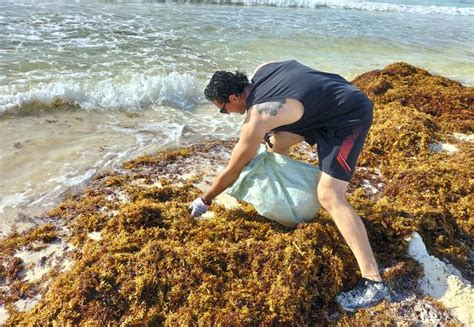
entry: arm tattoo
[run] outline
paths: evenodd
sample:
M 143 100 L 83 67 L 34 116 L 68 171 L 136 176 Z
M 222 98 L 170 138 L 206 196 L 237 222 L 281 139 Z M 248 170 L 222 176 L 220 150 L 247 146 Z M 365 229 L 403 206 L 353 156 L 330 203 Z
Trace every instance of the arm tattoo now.
M 267 102 L 255 105 L 255 107 L 258 113 L 266 113 L 272 116 L 276 116 L 283 105 L 285 103 L 280 101 L 276 101 L 274 102 Z

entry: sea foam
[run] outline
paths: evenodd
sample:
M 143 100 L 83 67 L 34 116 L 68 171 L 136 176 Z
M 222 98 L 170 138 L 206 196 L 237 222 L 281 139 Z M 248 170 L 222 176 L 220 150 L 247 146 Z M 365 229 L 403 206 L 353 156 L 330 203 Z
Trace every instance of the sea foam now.
M 474 15 L 474 8 L 464 7 L 445 6 L 433 5 L 426 6 L 420 5 L 415 5 L 397 4 L 381 2 L 362 2 L 347 0 L 211 0 L 203 2 L 226 4 L 264 5 L 283 7 L 319 8 L 325 8 L 323 7 L 338 9 L 359 10 L 363 11 L 384 12 L 409 13 L 424 14 L 458 15 L 469 16 Z M 184 2 L 197 2 L 192 0 Z
M 113 78 L 94 80 L 93 78 L 86 80 L 68 79 L 64 76 L 60 80 L 47 83 L 38 83 L 25 90 L 25 86 L 19 87 L 11 86 L 4 90 L 0 90 L 0 114 L 16 108 L 24 111 L 63 106 L 72 106 L 88 110 L 109 109 L 139 110 L 150 105 L 164 105 L 180 109 L 188 110 L 203 102 L 202 88 L 199 82 L 193 74 L 173 72 L 164 76 L 153 76 L 135 73 L 129 75 L 123 74 Z

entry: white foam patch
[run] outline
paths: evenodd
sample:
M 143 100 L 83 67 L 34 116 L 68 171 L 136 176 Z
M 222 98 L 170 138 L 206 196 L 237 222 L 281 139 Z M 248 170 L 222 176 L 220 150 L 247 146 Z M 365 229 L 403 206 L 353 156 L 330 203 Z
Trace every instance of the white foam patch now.
M 85 173 L 81 173 L 78 171 L 71 171 L 64 175 L 51 180 L 53 181 L 66 186 L 74 186 L 79 185 L 84 182 L 88 180 L 93 176 L 97 169 L 95 168 L 90 168 L 92 169 L 88 169 Z
M 6 309 L 2 306 L 0 306 L 0 325 L 1 325 L 5 324 L 9 317 L 9 315 Z
M 408 254 L 420 263 L 424 271 L 424 275 L 419 281 L 419 287 L 423 294 L 428 295 L 442 302 L 453 314 L 453 315 L 467 326 L 472 326 L 474 323 L 474 290 L 470 282 L 464 279 L 459 271 L 454 266 L 447 264 L 435 257 L 429 255 L 420 235 L 414 232 L 409 239 L 409 245 Z
M 98 241 L 102 240 L 102 237 L 101 232 L 92 232 L 87 234 L 88 238 L 93 240 Z
M 117 77 L 99 80 L 80 78 L 69 78 L 63 77 L 62 80 L 48 83 L 40 83 L 32 86 L 27 90 L 23 91 L 7 86 L 2 88 L 0 94 L 0 113 L 15 108 L 38 104 L 49 106 L 55 106 L 59 104 L 75 105 L 87 110 L 104 109 L 116 109 L 139 110 L 143 107 L 153 105 L 165 105 L 182 109 L 189 109 L 204 102 L 200 85 L 194 75 L 189 73 L 182 74 L 173 72 L 165 76 L 131 73 L 125 73 Z
M 447 152 L 450 154 L 451 154 L 460 150 L 455 146 L 455 145 L 443 142 L 440 142 L 436 143 L 432 143 L 428 145 L 429 150 L 436 153 L 441 152 Z
M 24 193 L 16 193 L 18 194 L 9 195 L 2 198 L 0 202 L 0 214 L 2 214 L 5 208 L 8 207 L 15 207 L 26 203 L 28 196 Z
M 65 272 L 66 271 L 70 270 L 73 264 L 73 261 L 69 259 L 67 259 L 62 263 L 62 267 L 61 271 Z
M 468 134 L 458 133 L 454 133 L 453 136 L 458 140 L 468 142 L 474 142 L 474 134 L 466 135 Z
M 36 297 L 31 299 L 32 298 L 23 299 L 19 300 L 14 303 L 15 308 L 19 311 L 24 312 L 31 310 L 38 302 L 40 299 L 40 297 Z
M 474 8 L 468 7 L 463 8 L 448 6 L 428 5 L 430 6 L 400 4 L 377 2 L 370 2 L 347 0 L 213 0 L 212 3 L 231 3 L 251 5 L 267 5 L 283 7 L 319 8 L 324 7 L 339 9 L 379 12 L 407 13 L 422 14 L 458 15 L 467 16 L 474 16 Z

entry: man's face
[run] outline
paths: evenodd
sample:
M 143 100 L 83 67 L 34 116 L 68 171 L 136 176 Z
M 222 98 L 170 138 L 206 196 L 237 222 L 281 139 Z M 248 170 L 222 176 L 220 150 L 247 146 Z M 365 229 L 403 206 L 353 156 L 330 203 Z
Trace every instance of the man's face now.
M 246 106 L 245 101 L 244 101 L 242 96 L 238 96 L 238 95 L 233 94 L 228 97 L 228 98 L 226 102 L 221 102 L 217 100 L 213 100 L 212 102 L 215 106 L 219 108 L 221 113 L 235 113 L 244 114 L 246 111 Z
M 219 112 L 222 114 L 228 114 L 231 113 L 227 110 L 229 109 L 227 105 L 230 103 L 228 101 L 222 102 L 217 101 L 219 100 L 215 100 L 211 102 L 213 102 L 215 106 L 219 108 Z

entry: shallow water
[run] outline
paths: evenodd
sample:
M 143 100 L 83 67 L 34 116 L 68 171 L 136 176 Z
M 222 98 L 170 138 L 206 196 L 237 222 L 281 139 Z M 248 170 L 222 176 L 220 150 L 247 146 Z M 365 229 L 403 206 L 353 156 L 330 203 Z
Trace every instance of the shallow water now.
M 0 230 L 4 235 L 13 223 L 17 223 L 19 230 L 31 226 L 32 221 L 23 217 L 38 215 L 43 211 L 54 206 L 60 197 L 77 190 L 85 184 L 90 177 L 100 169 L 115 169 L 124 161 L 145 153 L 150 153 L 169 148 L 173 148 L 195 142 L 195 135 L 212 134 L 217 138 L 226 138 L 230 135 L 235 135 L 236 129 L 229 124 L 219 124 L 204 131 L 199 126 L 193 127 L 185 123 L 191 113 L 164 107 L 157 107 L 153 110 L 148 110 L 135 114 L 124 112 L 114 112 L 71 110 L 44 113 L 40 115 L 18 117 L 0 120 L 0 128 L 4 136 L 0 145 L 0 188 L 2 192 Z M 198 111 L 205 115 L 212 116 L 207 108 Z
M 405 61 L 466 84 L 474 84 L 474 3 L 467 1 L 415 0 L 407 1 L 317 1 L 256 0 L 252 1 L 229 1 L 225 6 L 204 1 L 184 2 L 44 2 L 3 1 L 0 5 L 0 170 L 0 233 L 6 233 L 19 214 L 34 215 L 55 204 L 62 195 L 80 186 L 99 169 L 116 167 L 122 161 L 144 153 L 196 142 L 210 137 L 225 138 L 237 136 L 242 117 L 221 116 L 205 101 L 202 92 L 208 78 L 216 69 L 243 70 L 249 74 L 262 62 L 294 58 L 317 69 L 336 72 L 350 79 L 363 72 L 381 68 L 395 61 Z

